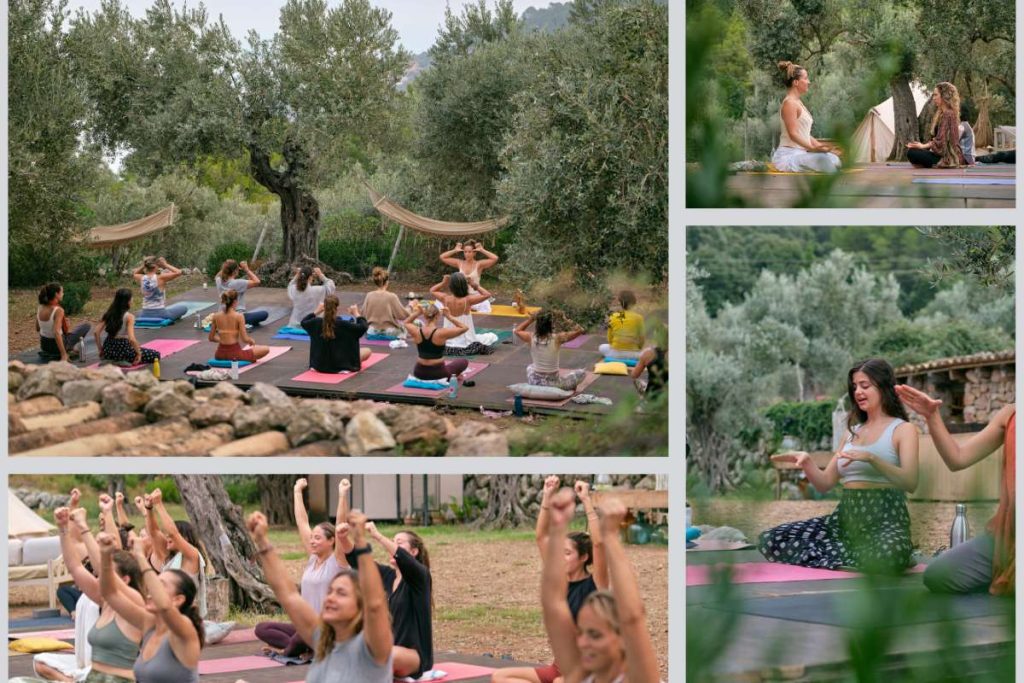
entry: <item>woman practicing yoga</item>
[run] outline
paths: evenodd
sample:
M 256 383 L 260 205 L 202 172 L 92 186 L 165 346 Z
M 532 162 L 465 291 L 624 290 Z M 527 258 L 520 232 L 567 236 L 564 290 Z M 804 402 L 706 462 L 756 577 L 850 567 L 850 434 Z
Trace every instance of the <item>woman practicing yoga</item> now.
M 397 295 L 392 292 L 388 291 L 389 281 L 389 273 L 383 268 L 376 266 L 372 272 L 372 279 L 377 289 L 366 294 L 362 308 L 369 326 L 367 333 L 375 336 L 405 337 L 406 332 L 403 325 L 403 321 L 409 314 L 409 310 L 402 304 Z
M 471 289 L 469 294 L 476 294 L 483 291 L 480 286 L 480 278 L 483 271 L 497 264 L 499 260 L 498 256 L 486 250 L 480 241 L 469 240 L 464 243 L 460 242 L 456 244 L 454 248 L 441 254 L 440 258 L 443 263 L 458 270 L 466 279 Z M 472 306 L 472 310 L 484 313 L 491 312 L 490 295 Z M 461 253 L 463 258 L 459 259 L 454 256 Z M 484 259 L 478 259 L 478 255 L 482 255 Z
M 634 311 L 630 310 L 636 303 L 636 296 L 631 290 L 623 290 L 616 297 L 621 310 L 609 316 L 607 336 L 608 342 L 599 346 L 599 350 L 605 357 L 625 359 L 637 359 L 643 349 L 645 340 L 644 321 L 643 317 Z
M 233 289 L 228 289 L 221 294 L 221 301 L 224 311 L 214 314 L 208 339 L 212 342 L 219 342 L 214 357 L 219 360 L 233 360 L 253 362 L 269 354 L 269 347 L 256 344 L 245 329 L 245 321 L 242 315 L 235 310 L 238 299 L 238 292 Z M 241 342 L 249 345 L 247 349 L 242 347 Z
M 587 596 L 598 590 L 608 590 L 608 571 L 605 559 L 603 536 L 597 513 L 590 499 L 588 483 L 576 480 L 574 487 L 575 494 L 583 505 L 588 522 L 588 533 L 574 532 L 565 536 L 563 558 L 568 586 L 565 598 L 574 622 Z M 492 676 L 492 683 L 554 683 L 561 675 L 557 664 L 533 668 L 499 668 Z M 545 478 L 540 511 L 537 519 L 536 538 L 542 561 L 545 559 L 549 537 L 551 501 L 559 490 L 560 479 L 556 474 Z
M 112 568 L 112 556 L 115 550 L 115 537 L 103 531 L 97 538 L 102 554 L 100 576 L 101 594 L 124 620 L 143 633 L 141 647 L 133 668 L 135 682 L 140 683 L 199 683 L 198 664 L 205 637 L 202 621 L 195 604 L 197 588 L 195 582 L 183 571 L 176 569 L 159 572 L 146 565 L 146 559 L 134 534 L 130 534 L 130 545 L 137 563 L 143 567 L 142 576 L 147 597 L 144 604 L 131 599 L 124 587 L 124 582 L 117 579 Z
M 343 568 L 332 579 L 320 613 L 316 612 L 297 590 L 287 568 L 268 539 L 268 527 L 266 517 L 260 512 L 251 513 L 247 521 L 247 526 L 259 552 L 259 558 L 267 580 L 302 640 L 310 644 L 314 652 L 314 658 L 306 678 L 307 683 L 392 683 L 392 634 L 386 595 L 380 573 L 374 569 L 372 550 L 364 539 L 366 516 L 354 509 L 343 524 L 340 518 L 338 527 L 350 528 L 354 548 L 352 555 L 358 558 L 357 570 Z
M 430 293 L 435 295 L 446 310 L 446 318 L 450 322 L 454 319 L 459 321 L 466 329 L 459 335 L 445 341 L 445 354 L 454 356 L 487 355 L 493 352 L 492 347 L 499 341 L 495 333 L 476 333 L 471 308 L 475 305 L 490 298 L 490 292 L 478 285 L 476 294 L 470 294 L 467 278 L 461 273 L 455 273 L 451 275 L 445 275 L 443 281 L 430 288 Z
M 452 327 L 437 327 L 441 317 L 439 309 L 431 303 L 422 308 L 419 302 L 414 302 L 410 312 L 403 323 L 410 339 L 417 347 L 418 359 L 413 371 L 413 377 L 426 381 L 446 379 L 453 375 L 460 377 L 468 366 L 468 360 L 459 357 L 448 362 L 443 359 L 447 341 L 461 335 L 467 331 L 466 325 L 452 316 L 446 308 L 443 317 L 450 322 Z M 422 327 L 417 326 L 414 322 L 421 315 L 424 320 Z
M 1004 461 L 999 506 L 983 532 L 968 541 L 946 551 L 930 562 L 924 574 L 924 583 L 931 591 L 949 593 L 989 592 L 994 595 L 1014 595 L 1015 589 L 1015 404 L 1002 406 L 982 430 L 959 442 L 952 437 L 943 422 L 939 409 L 942 403 L 917 389 L 900 384 L 895 392 L 909 409 L 924 417 L 938 453 L 950 471 L 960 471 L 986 458 L 1002 446 Z
M 349 307 L 350 320 L 338 317 L 339 299 L 334 295 L 327 295 L 322 305 L 312 314 L 306 316 L 301 322 L 301 326 L 309 334 L 310 340 L 309 366 L 315 371 L 324 373 L 357 372 L 361 369 L 361 363 L 371 357 L 371 350 L 367 347 L 359 347 L 359 339 L 366 334 L 367 322 L 355 304 Z
M 432 623 L 433 602 L 429 555 L 421 537 L 411 530 L 400 531 L 391 540 L 381 534 L 372 522 L 365 522 L 366 533 L 383 546 L 389 557 L 389 565 L 375 563 L 387 595 L 393 636 L 392 663 L 395 677 L 409 676 L 415 679 L 433 667 Z M 339 528 L 338 540 L 340 549 L 344 550 L 349 566 L 354 565 L 358 558 L 358 542 L 354 546 L 347 527 Z M 348 496 L 339 496 L 338 518 L 348 518 Z
M 99 580 L 92 570 L 83 565 L 80 546 L 72 538 L 76 534 L 88 548 L 89 562 L 94 567 L 101 567 L 100 548 L 92 536 L 83 508 L 60 507 L 53 512 L 58 529 L 62 554 L 69 573 L 87 601 L 100 606 L 95 612 L 85 607 L 79 610 L 79 619 L 87 619 L 90 623 L 76 624 L 76 654 L 69 656 L 73 664 L 69 668 L 62 659 L 51 656 L 34 661 L 35 672 L 47 680 L 67 681 L 82 680 L 91 683 L 120 683 L 133 680 L 132 668 L 138 656 L 141 631 L 117 613 L 101 593 Z M 111 555 L 112 571 L 128 599 L 141 606 L 144 602 L 141 593 L 141 574 L 136 559 L 128 552 L 115 549 Z M 79 642 L 79 626 L 84 626 L 85 642 Z M 79 663 L 75 656 L 80 654 L 85 655 Z
M 544 553 L 541 588 L 541 599 L 544 623 L 557 666 L 565 683 L 595 683 L 602 680 L 617 683 L 651 683 L 660 680 L 656 657 L 646 626 L 643 604 L 634 571 L 627 558 L 619 536 L 620 526 L 627 510 L 619 500 L 609 500 L 601 506 L 601 522 L 611 591 L 597 590 L 586 597 L 575 619 L 565 598 L 567 587 L 564 557 L 567 528 L 576 506 L 572 490 L 564 489 L 550 497 L 549 534 Z
M 243 314 L 246 325 L 258 325 L 269 317 L 269 312 L 264 310 L 246 311 L 245 294 L 248 289 L 258 287 L 261 281 L 249 267 L 246 261 L 239 262 L 229 258 L 223 263 L 220 271 L 215 277 L 215 283 L 219 294 L 223 295 L 225 292 L 233 290 L 239 295 L 236 307 L 237 312 Z M 244 270 L 245 278 L 239 277 Z
M 145 258 L 142 264 L 133 273 L 134 280 L 139 283 L 143 298 L 141 317 L 169 319 L 173 321 L 182 317 L 188 310 L 186 306 L 180 303 L 166 308 L 166 284 L 182 275 L 182 270 L 170 265 L 163 257 L 150 256 Z
M 184 571 L 195 584 L 197 593 L 195 605 L 200 617 L 205 617 L 207 610 L 207 588 L 206 569 L 208 564 L 192 524 L 187 521 L 174 521 L 163 504 L 161 489 L 157 488 L 149 494 L 145 518 L 147 532 L 151 539 L 153 555 L 146 555 L 148 562 L 150 557 L 162 562 L 160 571 L 175 570 Z M 143 553 L 144 549 L 140 543 L 139 553 Z
M 63 287 L 58 283 L 53 282 L 43 286 L 39 292 L 36 319 L 36 328 L 40 337 L 40 355 L 49 360 L 59 360 L 67 362 L 69 358 L 69 350 L 82 342 L 91 328 L 90 323 L 82 322 L 71 331 L 70 323 L 61 304 L 64 292 Z
M 779 61 L 778 66 L 782 73 L 787 93 L 780 108 L 781 131 L 780 142 L 772 157 L 772 162 L 776 170 L 786 172 L 812 172 L 835 173 L 841 168 L 841 162 L 834 147 L 820 142 L 811 135 L 813 118 L 800 98 L 809 90 L 810 82 L 805 68 L 788 61 Z
M 667 330 L 664 335 L 659 333 L 656 337 L 661 338 L 655 344 L 644 349 L 640 354 L 637 360 L 637 364 L 630 370 L 630 375 L 638 391 L 649 399 L 657 397 L 667 389 L 668 377 Z M 645 369 L 647 373 L 647 379 L 644 383 L 641 378 Z
M 585 331 L 582 327 L 561 315 L 567 331 L 559 333 L 554 333 L 554 314 L 546 310 L 532 315 L 517 326 L 513 332 L 516 336 L 530 345 L 532 363 L 527 366 L 527 378 L 529 384 L 543 386 L 553 386 L 569 391 L 574 391 L 579 383 L 584 379 L 587 373 L 586 369 L 572 369 L 562 376 L 559 366 L 560 349 L 563 343 L 573 340 Z M 536 332 L 532 333 L 527 330 L 536 321 Z
M 334 525 L 326 521 L 311 529 L 302 493 L 307 488 L 307 479 L 299 478 L 293 487 L 294 511 L 299 534 L 309 559 L 300 581 L 300 595 L 316 615 L 322 610 L 331 582 L 347 564 L 345 557 L 335 540 L 336 531 Z M 255 636 L 269 646 L 263 650 L 276 652 L 287 657 L 308 658 L 312 652 L 311 648 L 298 634 L 294 625 L 287 622 L 262 622 L 255 627 Z M 339 485 L 339 500 L 348 495 L 349 481 L 344 478 Z
M 906 143 L 907 150 L 907 158 L 915 167 L 924 168 L 936 167 L 941 168 L 958 168 L 966 165 L 960 142 L 960 98 L 957 88 L 950 82 L 940 82 L 933 91 L 932 100 L 937 109 L 930 126 L 932 137 L 929 143 L 913 142 Z
M 297 269 L 287 288 L 293 307 L 288 323 L 288 327 L 298 327 L 303 319 L 308 315 L 315 312 L 323 302 L 326 295 L 335 294 L 335 284 L 333 280 L 325 276 L 319 267 L 314 268 L 304 266 Z M 322 284 L 311 284 L 313 277 Z
M 102 317 L 102 321 L 94 327 L 94 333 L 100 358 L 105 360 L 129 362 L 133 364 L 150 363 L 161 358 L 160 352 L 141 347 L 134 334 L 134 316 L 130 311 L 132 296 L 131 290 L 123 288 L 117 290 L 113 301 Z M 106 338 L 104 341 L 101 334 L 106 331 Z
M 850 567 L 874 573 L 902 573 L 910 564 L 912 549 L 909 514 L 904 493 L 914 491 L 918 484 L 918 431 L 907 420 L 907 414 L 895 393 L 895 376 L 889 363 L 880 359 L 869 359 L 854 366 L 848 373 L 848 395 L 852 409 L 849 416 L 849 434 L 824 470 L 818 469 L 807 454 L 773 456 L 774 460 L 786 459 L 799 465 L 809 481 L 818 491 L 826 492 L 840 482 L 844 488 L 839 504 L 830 515 L 784 524 L 760 534 L 758 549 L 768 561 L 830 569 Z

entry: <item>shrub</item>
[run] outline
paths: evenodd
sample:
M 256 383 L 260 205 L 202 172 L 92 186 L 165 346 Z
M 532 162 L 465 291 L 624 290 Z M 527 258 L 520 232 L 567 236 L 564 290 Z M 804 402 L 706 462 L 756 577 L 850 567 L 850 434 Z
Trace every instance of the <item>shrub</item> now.
M 74 315 L 80 313 L 84 308 L 85 304 L 89 301 L 91 292 L 91 285 L 87 282 L 80 282 L 63 282 L 64 294 L 62 305 L 67 315 Z
M 151 482 L 148 488 L 149 492 L 158 487 L 161 491 L 164 503 L 181 503 L 181 496 L 176 484 L 172 477 L 168 476 L 162 477 L 155 477 Z
M 800 439 L 803 449 L 814 450 L 824 442 L 830 444 L 832 435 L 832 413 L 835 403 L 830 400 L 810 402 L 783 402 L 770 406 L 764 413 L 773 426 L 773 451 L 785 435 L 791 435 Z
M 208 276 L 214 277 L 220 269 L 225 260 L 232 259 L 239 261 L 246 260 L 251 257 L 253 247 L 245 242 L 237 241 L 230 242 L 221 244 L 215 247 L 207 259 L 206 272 Z
M 255 477 L 245 476 L 238 476 L 225 481 L 225 489 L 231 501 L 237 505 L 256 504 L 261 503 L 261 494 L 260 483 Z

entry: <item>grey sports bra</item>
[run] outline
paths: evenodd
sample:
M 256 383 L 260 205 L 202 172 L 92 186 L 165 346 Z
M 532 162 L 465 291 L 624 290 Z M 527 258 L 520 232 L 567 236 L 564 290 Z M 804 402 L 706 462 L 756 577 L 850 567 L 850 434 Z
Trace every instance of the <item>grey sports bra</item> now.
M 132 669 L 139 655 L 140 648 L 139 643 L 133 641 L 124 635 L 117 623 L 115 618 L 102 627 L 96 625 L 88 632 L 87 639 L 92 649 L 92 660 L 113 667 L 124 669 Z
M 136 683 L 199 683 L 199 677 L 198 670 L 185 667 L 177 658 L 172 650 L 169 635 L 161 644 L 151 659 L 144 660 L 141 653 L 135 663 L 133 669 Z M 140 650 L 145 648 L 145 644 L 155 632 L 151 630 L 143 638 Z
M 901 463 L 893 442 L 893 436 L 897 427 L 906 421 L 899 418 L 894 418 L 876 441 L 868 445 L 846 444 L 840 453 L 838 468 L 841 483 L 845 484 L 851 482 L 866 482 L 886 484 L 893 484 L 890 480 L 872 465 L 867 462 L 845 459 L 841 457 L 843 451 L 865 451 L 873 454 L 881 460 L 897 466 Z M 861 425 L 856 425 L 853 430 L 858 431 Z

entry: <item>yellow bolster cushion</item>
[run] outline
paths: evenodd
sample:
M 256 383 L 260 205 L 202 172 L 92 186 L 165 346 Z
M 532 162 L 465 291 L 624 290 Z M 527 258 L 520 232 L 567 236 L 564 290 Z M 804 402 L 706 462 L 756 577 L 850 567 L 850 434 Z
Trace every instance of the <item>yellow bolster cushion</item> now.
M 33 653 L 51 652 L 65 650 L 73 650 L 74 646 L 67 642 L 52 638 L 46 637 L 27 637 L 9 642 L 9 649 L 16 652 L 35 654 Z
M 627 365 L 622 362 L 600 362 L 595 364 L 594 369 L 595 374 L 614 375 L 628 375 L 629 371 Z

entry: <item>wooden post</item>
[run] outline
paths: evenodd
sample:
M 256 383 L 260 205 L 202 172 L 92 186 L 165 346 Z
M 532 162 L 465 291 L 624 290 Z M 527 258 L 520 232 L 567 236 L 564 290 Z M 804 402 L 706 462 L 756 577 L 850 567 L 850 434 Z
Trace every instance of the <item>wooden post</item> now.
M 395 259 L 402 239 L 404 235 L 405 225 L 400 225 L 399 232 L 392 250 L 387 269 L 388 276 L 390 276 Z
M 258 239 L 251 261 L 255 262 L 256 260 L 266 233 L 269 223 L 265 222 Z

